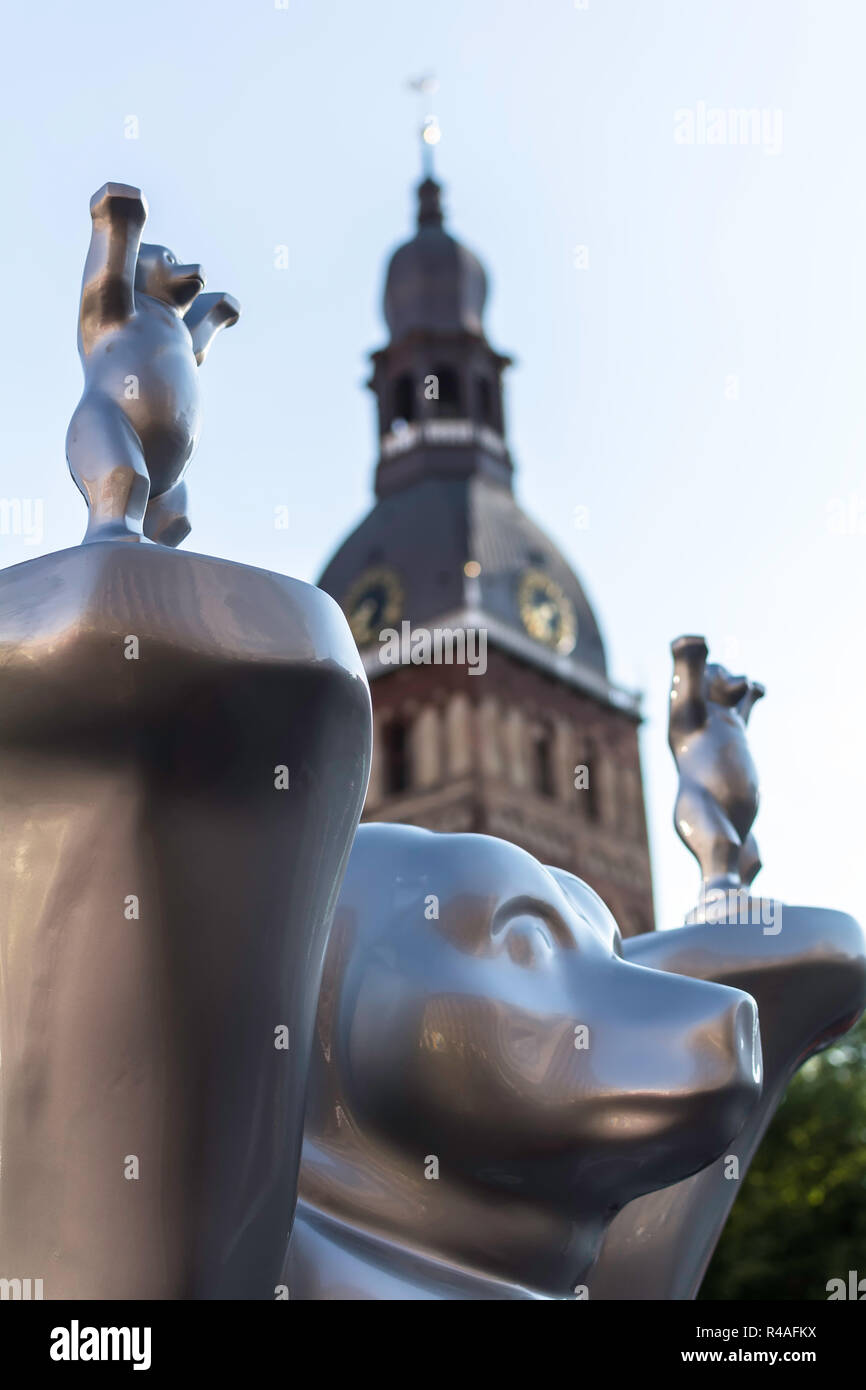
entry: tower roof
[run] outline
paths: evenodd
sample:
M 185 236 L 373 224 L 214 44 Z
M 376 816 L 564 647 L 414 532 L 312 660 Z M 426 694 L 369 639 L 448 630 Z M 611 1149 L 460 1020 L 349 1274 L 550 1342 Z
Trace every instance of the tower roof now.
M 468 332 L 481 337 L 482 319 L 487 292 L 486 274 L 478 258 L 444 229 L 440 185 L 428 176 L 418 186 L 418 214 L 416 235 L 394 252 L 387 271 L 384 299 L 385 316 L 393 343 L 413 331 L 440 333 Z
M 344 607 L 360 648 L 376 648 L 380 632 L 408 622 L 414 627 L 474 626 L 486 628 L 489 640 L 518 657 L 609 702 L 636 712 L 636 702 L 609 682 L 601 633 L 580 581 L 556 545 L 522 510 L 512 493 L 512 466 L 507 447 L 501 376 L 511 361 L 488 344 L 482 324 L 488 281 L 479 259 L 444 230 L 439 183 L 427 176 L 418 187 L 418 231 L 392 255 L 386 276 L 385 309 L 391 341 L 373 354 L 374 373 L 370 384 L 378 401 L 380 451 L 376 477 L 377 504 L 334 554 L 318 583 Z
M 443 618 L 468 618 L 488 626 L 492 641 L 496 632 L 519 655 L 600 691 L 607 678 L 604 648 L 596 619 L 577 576 L 551 539 L 521 509 L 509 489 L 480 475 L 463 478 L 428 478 L 382 499 L 338 549 L 319 580 L 320 586 L 345 606 L 351 623 L 368 603 L 376 607 L 374 627 L 398 627 L 404 618 L 416 626 L 442 625 Z M 360 646 L 366 645 L 364 632 L 354 628 Z

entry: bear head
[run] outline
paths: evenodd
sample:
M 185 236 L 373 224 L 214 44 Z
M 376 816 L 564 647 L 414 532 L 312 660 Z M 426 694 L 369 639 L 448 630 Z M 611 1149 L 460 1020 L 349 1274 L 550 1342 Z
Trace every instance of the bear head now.
M 744 676 L 732 675 L 723 665 L 715 663 L 707 663 L 705 667 L 703 687 L 705 700 L 730 709 L 738 705 L 749 689 L 749 680 Z
M 206 279 L 202 266 L 195 264 L 180 264 L 173 252 L 166 247 L 154 244 L 142 243 L 139 250 L 135 276 L 135 290 L 157 300 L 183 316 L 205 285 Z
M 462 1209 L 512 1203 L 550 1211 L 574 1224 L 590 1223 L 598 1239 L 615 1210 L 641 1193 L 675 1182 L 714 1161 L 740 1129 L 760 1093 L 761 1067 L 756 1007 L 750 996 L 731 988 L 643 968 L 623 960 L 618 926 L 599 896 L 577 877 L 543 865 L 510 842 L 473 834 L 442 834 L 394 824 L 366 824 L 357 831 L 327 950 L 308 1093 L 302 1200 L 369 1229 L 381 1224 L 416 1248 L 430 1239 L 420 1203 L 410 1201 L 396 1219 L 382 1190 L 382 1173 L 417 1172 L 435 1154 L 443 1183 L 461 1191 Z M 345 1183 L 338 1177 L 342 1151 L 368 1176 Z

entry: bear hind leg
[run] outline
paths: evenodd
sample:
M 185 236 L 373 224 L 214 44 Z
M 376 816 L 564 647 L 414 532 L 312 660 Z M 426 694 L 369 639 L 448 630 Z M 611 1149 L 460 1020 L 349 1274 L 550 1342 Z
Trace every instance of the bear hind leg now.
M 181 480 L 166 492 L 149 499 L 144 517 L 143 528 L 145 537 L 155 543 L 173 548 L 179 546 L 190 533 L 191 525 L 188 516 L 188 496 L 185 482 Z
M 736 888 L 740 886 L 739 861 L 741 843 L 739 835 L 719 804 L 708 792 L 701 787 L 686 783 L 681 785 L 675 809 L 675 826 L 680 837 L 699 861 L 706 889 Z
M 741 880 L 744 887 L 749 887 L 762 867 L 762 862 L 754 835 L 749 832 L 742 844 L 738 858 L 738 867 Z
M 84 543 L 114 540 L 143 541 L 142 523 L 149 495 L 150 482 L 139 437 L 120 408 L 110 398 L 94 394 L 83 398 L 71 419 L 66 441 L 67 462 L 72 476 L 88 505 L 89 517 Z

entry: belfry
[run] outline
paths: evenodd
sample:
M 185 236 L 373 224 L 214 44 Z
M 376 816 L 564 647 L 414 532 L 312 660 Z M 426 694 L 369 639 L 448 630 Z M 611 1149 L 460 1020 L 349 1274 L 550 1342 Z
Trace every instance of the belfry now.
M 370 677 L 374 711 L 374 761 L 363 819 L 399 821 L 438 830 L 487 833 L 511 840 L 546 862 L 578 874 L 600 893 L 628 936 L 653 929 L 652 889 L 638 744 L 639 699 L 611 682 L 597 621 L 570 563 L 516 502 L 505 421 L 503 378 L 511 360 L 489 344 L 483 324 L 488 281 L 481 261 L 446 230 L 440 186 L 429 170 L 417 189 L 417 230 L 391 257 L 383 291 L 388 344 L 372 354 L 371 387 L 377 402 L 379 456 L 375 477 L 376 504 L 330 560 L 318 582 L 345 610 Z M 380 659 L 383 632 L 417 629 L 484 634 L 485 673 L 460 660 L 393 665 Z

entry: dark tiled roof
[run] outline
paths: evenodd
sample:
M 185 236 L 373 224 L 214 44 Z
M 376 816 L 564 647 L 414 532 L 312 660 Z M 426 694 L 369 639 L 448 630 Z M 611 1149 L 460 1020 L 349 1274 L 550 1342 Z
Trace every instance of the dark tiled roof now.
M 528 569 L 544 572 L 569 600 L 577 619 L 577 643 L 567 659 L 606 678 L 606 660 L 598 625 L 577 576 L 552 541 L 523 512 L 508 489 L 477 475 L 466 478 L 427 478 L 381 499 L 335 554 L 319 580 L 320 586 L 340 603 L 364 570 L 387 566 L 398 574 L 404 594 L 404 617 L 419 627 L 468 607 L 478 609 L 525 636 L 518 600 L 519 583 Z M 467 561 L 476 561 L 482 569 L 476 582 L 467 581 L 463 569 Z
M 385 315 L 393 342 L 418 329 L 434 333 L 470 332 L 481 337 L 483 312 L 487 291 L 486 274 L 478 258 L 443 229 L 439 185 L 427 179 L 419 188 L 419 223 L 416 235 L 396 250 L 389 263 L 384 294 Z
M 482 610 L 522 630 L 517 594 L 520 578 L 530 569 L 542 571 L 561 589 L 573 608 L 577 618 L 577 641 L 572 653 L 573 659 L 606 676 L 606 660 L 598 625 L 577 576 L 553 542 L 519 507 L 510 491 L 477 477 L 471 480 L 468 491 L 470 545 L 475 551 L 469 556 L 481 565 L 480 585 Z

